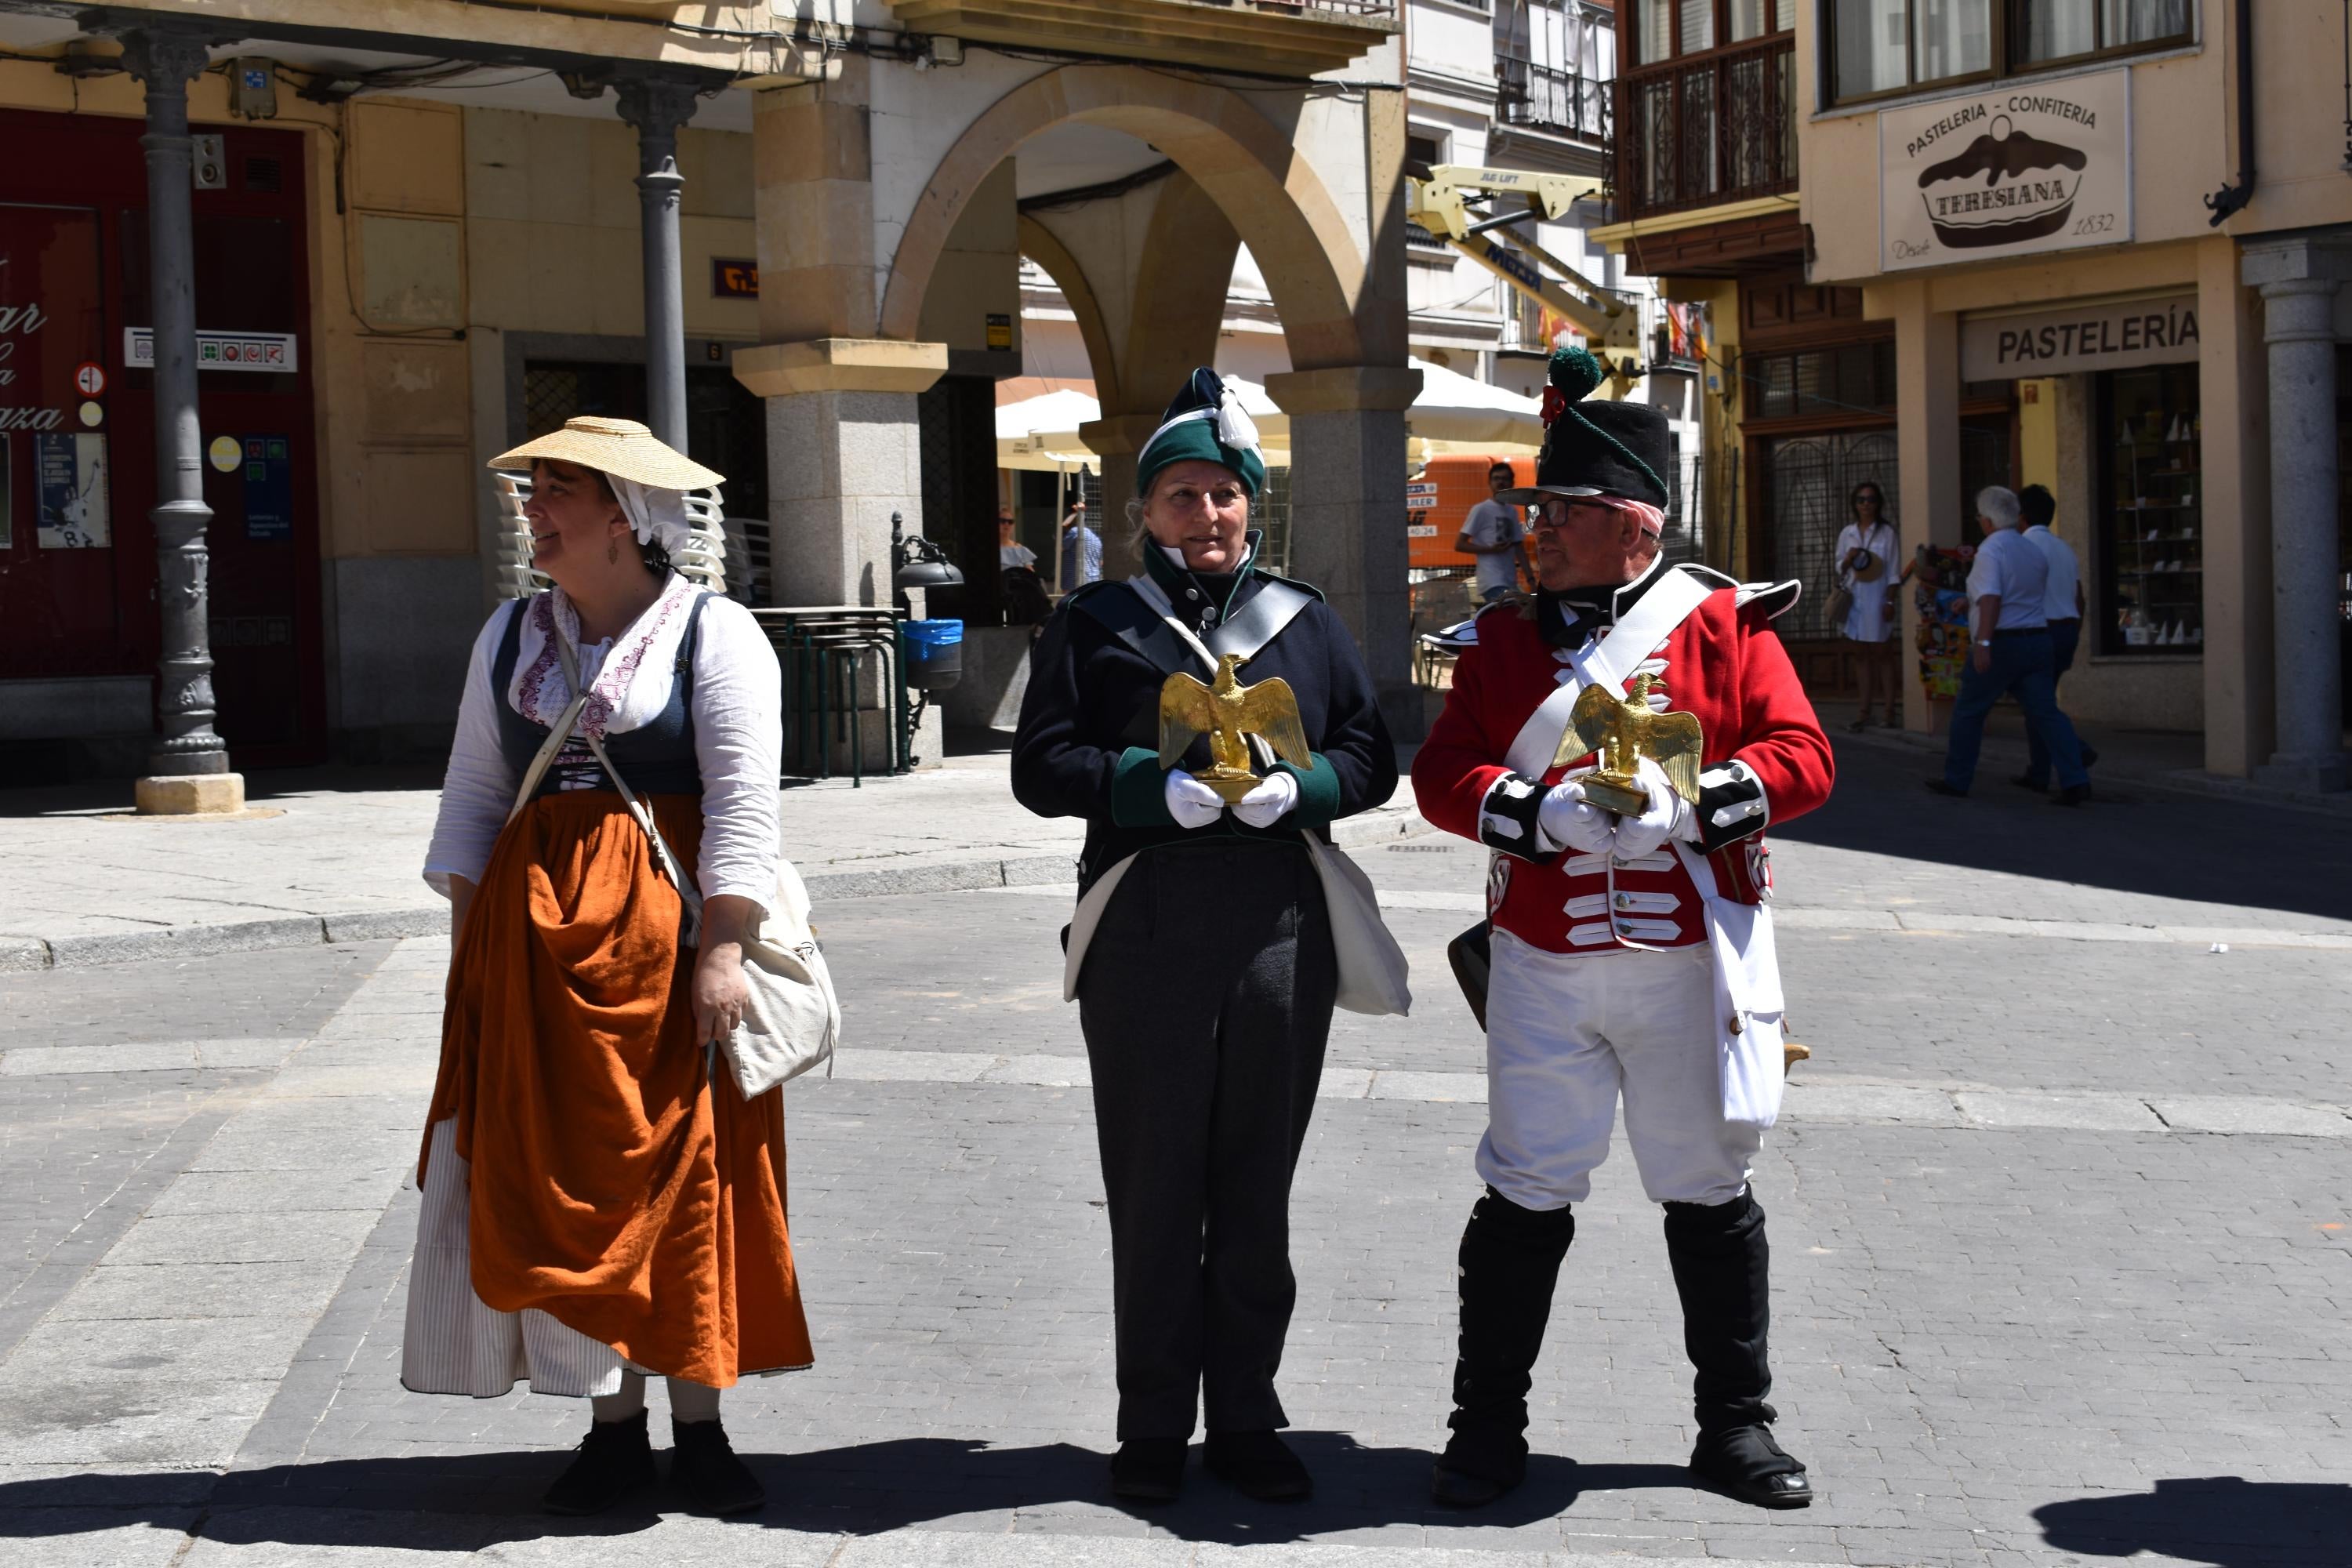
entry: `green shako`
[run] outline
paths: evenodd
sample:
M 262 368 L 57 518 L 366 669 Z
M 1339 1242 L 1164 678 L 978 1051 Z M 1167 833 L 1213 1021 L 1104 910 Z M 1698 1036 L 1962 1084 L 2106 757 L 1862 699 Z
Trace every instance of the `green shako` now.
M 1253 500 L 1260 493 L 1266 475 L 1257 429 L 1235 395 L 1212 368 L 1198 367 L 1167 409 L 1161 424 L 1138 455 L 1135 494 L 1148 497 L 1157 474 L 1173 463 L 1195 459 L 1217 462 L 1234 470 Z

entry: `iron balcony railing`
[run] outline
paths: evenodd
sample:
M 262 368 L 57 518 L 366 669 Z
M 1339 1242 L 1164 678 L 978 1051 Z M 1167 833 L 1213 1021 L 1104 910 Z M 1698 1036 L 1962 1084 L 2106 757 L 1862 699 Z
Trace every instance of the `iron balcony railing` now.
M 1504 124 L 1582 140 L 1603 142 L 1609 137 L 1612 107 L 1610 83 L 1590 79 L 1577 73 L 1538 64 L 1505 51 L 1496 60 L 1497 117 Z
M 1798 186 L 1794 37 L 1782 35 L 1655 67 L 1631 68 L 1622 79 L 1615 150 L 1616 207 L 1620 217 L 1640 218 L 1793 191 Z

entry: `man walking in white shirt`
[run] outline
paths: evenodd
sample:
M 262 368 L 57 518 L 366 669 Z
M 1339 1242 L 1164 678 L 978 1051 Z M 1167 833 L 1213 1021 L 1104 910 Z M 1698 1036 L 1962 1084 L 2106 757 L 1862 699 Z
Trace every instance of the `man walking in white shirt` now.
M 2040 549 L 2049 572 L 2042 604 L 2053 647 L 2053 684 L 2069 670 L 2077 652 L 2084 603 L 2077 559 L 2072 548 L 2053 531 L 2055 499 L 2043 485 L 2029 485 L 2018 494 L 2023 538 Z M 2029 728 L 2029 761 L 2026 772 L 2011 781 L 2018 786 L 2046 794 L 2051 777 L 2051 755 L 2039 732 Z M 2084 769 L 2096 765 L 2095 750 L 2084 742 L 2081 745 Z
M 1489 604 L 1517 590 L 1524 556 L 1522 544 L 1526 532 L 1517 508 L 1498 499 L 1516 483 L 1511 465 L 1497 461 L 1489 468 L 1488 480 L 1492 496 L 1472 507 L 1454 542 L 1455 549 L 1476 557 L 1475 582 L 1480 604 Z
M 2053 803 L 2073 807 L 2090 798 L 2091 791 L 2073 727 L 2056 706 L 2053 648 L 2044 609 L 2049 569 L 2041 551 L 2018 532 L 2019 498 L 2004 487 L 1992 486 L 1978 493 L 1978 520 L 1986 535 L 1975 556 L 1969 580 L 1974 637 L 1951 718 L 1944 774 L 1926 781 L 1930 792 L 1964 798 L 1972 784 L 1986 718 L 2001 695 L 2016 694 L 2032 734 L 2037 732 L 2053 757 L 2061 788 Z

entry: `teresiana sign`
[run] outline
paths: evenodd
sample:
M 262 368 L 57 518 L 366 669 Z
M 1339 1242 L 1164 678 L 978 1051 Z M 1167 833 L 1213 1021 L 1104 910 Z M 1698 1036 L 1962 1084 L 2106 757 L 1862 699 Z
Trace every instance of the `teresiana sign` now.
M 1960 331 L 1961 374 L 1965 381 L 1995 381 L 2196 361 L 2201 339 L 2195 294 L 2102 302 L 2022 313 L 1963 318 Z
M 2132 237 L 2128 69 L 2116 69 L 2042 83 L 2014 85 L 1879 114 L 1882 268 L 1888 271 L 2126 242 Z

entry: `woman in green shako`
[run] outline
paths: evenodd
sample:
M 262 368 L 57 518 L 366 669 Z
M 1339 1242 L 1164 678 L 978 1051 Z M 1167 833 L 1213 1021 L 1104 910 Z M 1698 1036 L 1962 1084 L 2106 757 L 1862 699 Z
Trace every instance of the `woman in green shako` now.
M 1288 1423 L 1274 1384 L 1296 1293 L 1287 1248 L 1289 1189 L 1320 1075 L 1334 1005 L 1369 1012 L 1404 1011 L 1403 961 L 1378 921 L 1360 874 L 1327 845 L 1330 822 L 1384 804 L 1398 783 L 1393 748 L 1351 634 L 1315 589 L 1259 570 L 1248 516 L 1265 478 L 1254 426 L 1215 374 L 1198 369 L 1139 456 L 1130 519 L 1139 528 L 1144 571 L 1128 582 L 1094 584 L 1065 598 L 1038 639 L 1012 762 L 1013 793 L 1034 813 L 1087 819 L 1076 913 L 1066 938 L 1066 996 L 1077 999 L 1091 1070 L 1112 1245 L 1118 1408 L 1112 1491 L 1133 1501 L 1170 1501 L 1179 1493 L 1197 1412 L 1205 1405 L 1205 1465 L 1254 1499 L 1303 1499 L 1312 1480 L 1276 1431 Z M 1260 782 L 1232 805 L 1191 774 L 1210 765 L 1209 740 L 1196 737 L 1177 768 L 1162 771 L 1158 750 L 1161 687 L 1177 671 L 1206 683 L 1223 654 L 1247 655 L 1237 677 L 1247 687 L 1278 677 L 1295 692 L 1311 765 L 1276 761 L 1251 742 Z

